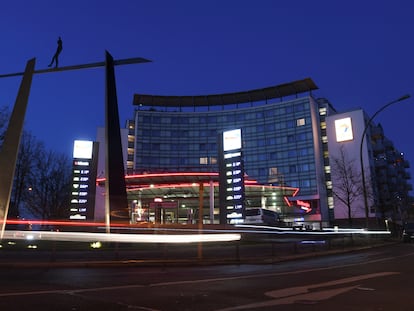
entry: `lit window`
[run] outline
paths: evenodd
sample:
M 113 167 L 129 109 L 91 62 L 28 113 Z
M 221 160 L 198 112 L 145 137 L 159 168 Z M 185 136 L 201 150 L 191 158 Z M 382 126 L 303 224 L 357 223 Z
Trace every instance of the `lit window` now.
M 305 118 L 300 118 L 302 119 L 298 119 L 296 120 L 296 124 L 299 128 L 299 126 L 304 126 L 305 124 Z
M 278 174 L 277 168 L 275 167 L 270 167 L 269 170 L 269 174 L 270 176 L 274 176 Z
M 329 174 L 330 172 L 331 174 L 331 170 L 330 166 L 325 166 L 324 169 L 325 169 L 325 173 Z
M 326 115 L 327 111 L 327 109 L 325 108 L 320 108 L 319 110 L 319 114 L 322 115 Z
M 334 207 L 333 201 L 334 203 L 333 197 L 329 197 L 327 198 L 328 200 L 328 207 L 329 209 L 333 209 Z
M 326 129 L 326 122 L 321 122 L 320 125 L 321 129 Z
M 201 157 L 200 160 L 200 164 L 207 165 L 208 163 L 208 158 L 206 157 Z

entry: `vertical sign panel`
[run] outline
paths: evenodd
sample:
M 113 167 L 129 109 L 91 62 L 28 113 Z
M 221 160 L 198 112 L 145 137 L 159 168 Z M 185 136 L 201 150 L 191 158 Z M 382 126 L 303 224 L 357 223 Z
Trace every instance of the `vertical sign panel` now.
M 98 144 L 91 141 L 76 140 L 74 143 L 73 158 L 72 184 L 71 199 L 69 218 L 72 220 L 92 220 L 94 215 L 94 203 L 96 185 L 97 157 L 98 148 L 97 147 Z
M 220 209 L 220 224 L 234 224 L 243 222 L 245 215 L 245 209 L 244 202 L 245 198 L 244 191 L 244 169 L 242 151 L 241 129 L 234 130 L 223 132 L 219 139 L 219 176 L 220 182 L 219 187 Z

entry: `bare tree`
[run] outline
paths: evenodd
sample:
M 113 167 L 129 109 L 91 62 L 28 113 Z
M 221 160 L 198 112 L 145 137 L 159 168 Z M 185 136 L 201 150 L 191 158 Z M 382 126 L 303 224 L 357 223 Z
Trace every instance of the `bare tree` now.
M 18 157 L 16 164 L 14 180 L 9 211 L 9 216 L 15 218 L 20 216 L 24 209 L 35 216 L 44 219 L 64 217 L 69 209 L 69 204 L 71 173 L 71 161 L 67 156 L 46 150 L 43 143 L 38 140 L 27 131 L 23 131 Z M 7 128 L 10 116 L 10 113 L 7 107 L 0 108 L 0 149 L 3 142 L 5 132 Z
M 16 164 L 14 182 L 10 205 L 9 216 L 14 217 L 20 216 L 20 212 L 19 210 L 23 203 L 31 186 L 30 181 L 32 178 L 33 168 L 34 170 L 35 157 L 42 152 L 43 148 L 43 144 L 36 140 L 36 138 L 27 132 L 23 132 L 18 157 Z
M 69 206 L 70 183 L 71 173 L 71 163 L 66 156 L 51 151 L 47 151 L 43 148 L 35 157 L 34 164 L 30 178 L 30 190 L 25 200 L 26 208 L 34 215 L 44 219 L 58 218 L 63 217 Z
M 336 198 L 346 206 L 349 225 L 352 226 L 352 222 L 354 210 L 354 202 L 361 199 L 362 191 L 362 183 L 360 171 L 355 168 L 355 159 L 348 159 L 343 147 L 341 145 L 339 157 L 333 157 L 331 166 L 333 183 L 334 181 L 333 193 Z

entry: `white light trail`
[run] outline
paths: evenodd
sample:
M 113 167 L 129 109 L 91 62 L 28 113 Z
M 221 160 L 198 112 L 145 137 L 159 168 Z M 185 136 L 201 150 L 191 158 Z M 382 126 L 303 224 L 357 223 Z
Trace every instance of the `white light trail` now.
M 199 234 L 133 234 L 101 233 L 73 232 L 36 231 L 20 231 L 6 230 L 2 239 L 10 240 L 14 240 L 18 239 L 23 240 L 38 240 L 61 241 L 92 242 L 98 241 L 103 242 L 137 243 L 186 243 L 209 242 L 218 242 L 237 241 L 241 239 L 241 235 L 236 233 Z

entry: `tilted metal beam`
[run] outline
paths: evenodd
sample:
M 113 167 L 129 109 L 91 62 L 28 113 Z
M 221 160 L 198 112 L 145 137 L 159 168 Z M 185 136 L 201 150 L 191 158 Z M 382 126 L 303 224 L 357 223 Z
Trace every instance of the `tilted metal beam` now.
M 96 62 L 92 63 L 76 65 L 44 69 L 36 70 L 32 73 L 37 74 L 65 71 L 91 68 L 104 67 L 106 62 Z M 112 61 L 114 66 L 121 65 L 125 65 L 143 63 L 152 62 L 144 58 L 136 57 L 138 58 L 131 58 L 116 60 Z M 19 73 L 0 74 L 0 78 L 12 77 L 17 76 L 22 76 L 25 72 L 17 72 Z
M 27 62 L 23 77 L 9 122 L 8 127 L 6 131 L 4 140 L 0 152 L 0 217 L 1 227 L 0 238 L 2 239 L 4 233 L 8 212 L 15 170 L 21 137 L 23 130 L 25 116 L 35 65 L 35 57 Z

